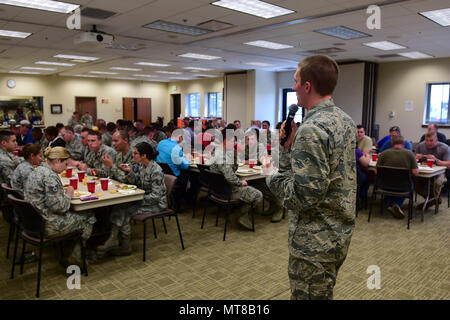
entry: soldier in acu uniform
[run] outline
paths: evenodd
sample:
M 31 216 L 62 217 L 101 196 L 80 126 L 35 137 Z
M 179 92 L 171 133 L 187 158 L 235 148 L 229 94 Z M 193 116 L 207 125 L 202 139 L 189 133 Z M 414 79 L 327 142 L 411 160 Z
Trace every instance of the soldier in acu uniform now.
M 289 211 L 289 264 L 288 271 L 291 288 L 291 299 L 332 299 L 334 287 L 338 271 L 346 257 L 355 223 L 356 189 L 357 185 L 355 155 L 356 139 L 356 126 L 352 119 L 339 108 L 334 105 L 331 95 L 336 85 L 338 76 L 338 65 L 330 58 L 318 55 L 306 58 L 299 65 L 294 77 L 295 83 L 293 90 L 297 92 L 298 105 L 305 108 L 307 112 L 304 121 L 298 129 L 292 121 L 292 131 L 283 147 L 291 149 L 290 166 L 286 171 L 269 176 L 266 181 L 269 187 Z M 283 124 L 282 135 L 285 135 Z
M 131 233 L 130 218 L 138 214 L 153 212 L 158 212 L 167 208 L 167 201 L 164 174 L 160 166 L 155 162 L 156 156 L 156 152 L 153 147 L 146 143 L 140 143 L 134 149 L 134 163 L 132 167 L 123 164 L 119 167 L 128 174 L 125 178 L 125 182 L 132 184 L 145 191 L 144 199 L 140 201 L 130 204 L 117 205 L 113 207 L 110 218 L 112 225 L 111 237 L 103 245 L 98 247 L 98 254 L 103 255 L 110 251 L 114 255 L 127 255 L 131 254 L 132 250 L 130 243 Z M 118 238 L 119 234 L 121 242 L 120 247 Z
M 15 169 L 21 162 L 20 158 L 15 156 L 13 152 L 17 147 L 17 143 L 15 134 L 9 131 L 0 131 L 0 183 L 5 183 L 9 185 L 11 176 Z M 3 198 L 3 193 L 2 196 L 0 199 L 1 201 Z M 3 192 L 3 190 L 0 191 Z
M 72 160 L 83 160 L 84 156 L 84 147 L 81 142 L 81 138 L 80 140 L 75 134 L 73 128 L 69 126 L 64 126 L 66 127 L 62 128 L 60 133 L 63 139 L 66 143 L 65 147 L 70 154 Z
M 116 157 L 114 162 L 108 154 L 102 157 L 102 162 L 106 167 L 110 168 L 110 177 L 121 182 L 124 182 L 127 174 L 124 170 L 120 169 L 120 164 L 127 164 L 130 166 L 134 163 L 133 156 L 134 148 L 130 148 L 129 138 L 126 130 L 121 130 L 114 133 L 112 137 L 112 143 L 116 151 Z
M 82 170 L 86 170 L 89 175 L 93 175 L 103 177 L 108 177 L 109 172 L 109 168 L 105 166 L 102 162 L 102 158 L 107 154 L 111 157 L 114 162 L 116 156 L 116 152 L 110 147 L 106 146 L 102 144 L 102 138 L 100 132 L 90 130 L 87 137 L 88 141 L 89 151 L 85 157 L 84 164 L 81 164 L 77 167 Z
M 43 153 L 39 144 L 26 144 L 22 150 L 22 154 L 25 160 L 20 164 L 16 168 L 13 173 L 11 177 L 11 187 L 22 192 L 24 191 L 24 187 L 27 180 L 34 169 L 40 165 L 43 160 Z
M 74 189 L 70 185 L 65 191 L 61 180 L 58 175 L 67 168 L 67 161 L 70 155 L 64 147 L 56 147 L 54 148 L 47 148 L 44 154 L 48 163 L 43 163 L 31 173 L 25 185 L 24 194 L 26 200 L 39 209 L 45 221 L 45 235 L 51 237 L 66 234 L 78 230 L 82 230 L 82 238 L 85 244 L 92 232 L 93 226 L 96 221 L 94 214 L 88 211 L 75 213 L 70 211 L 71 199 L 74 193 Z M 65 265 L 76 264 L 81 266 L 81 248 L 78 242 L 76 243 L 71 255 L 67 261 L 64 257 L 62 261 Z

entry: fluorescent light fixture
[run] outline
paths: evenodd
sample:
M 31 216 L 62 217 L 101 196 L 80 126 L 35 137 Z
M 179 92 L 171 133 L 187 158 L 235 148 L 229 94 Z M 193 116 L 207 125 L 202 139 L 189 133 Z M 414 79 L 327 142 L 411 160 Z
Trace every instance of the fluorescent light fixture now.
M 0 30 L 0 36 L 7 37 L 22 38 L 26 38 L 32 34 L 33 33 L 15 31 L 7 30 Z
M 221 76 L 215 75 L 199 74 L 194 75 L 197 77 L 203 77 L 214 78 L 219 77 Z
M 10 5 L 14 6 L 23 7 L 42 10 L 67 14 L 71 12 L 80 7 L 80 5 L 76 5 L 74 4 L 57 1 L 49 0 L 0 0 L 0 4 Z
M 213 69 L 208 68 L 194 67 L 185 67 L 182 69 L 197 71 L 212 71 Z
M 171 65 L 167 64 L 154 63 L 148 62 L 139 62 L 134 64 L 137 64 L 135 65 L 150 66 L 167 67 Z
M 196 59 L 209 60 L 221 59 L 222 57 L 206 55 L 194 53 L 184 53 L 186 54 L 177 55 L 180 57 Z
M 147 78 L 156 77 L 155 75 L 145 74 L 133 74 L 134 77 L 142 77 Z
M 165 74 L 180 75 L 184 73 L 180 72 L 166 71 L 165 71 L 156 71 L 156 73 Z
M 182 77 L 169 77 L 170 79 L 179 80 L 192 80 L 192 78 Z
M 335 27 L 327 28 L 316 30 L 315 31 L 315 32 L 323 34 L 345 40 L 361 38 L 365 37 L 369 37 L 370 35 L 365 33 L 342 26 L 337 26 Z
M 123 80 L 138 80 L 138 79 L 130 77 L 112 77 L 112 79 Z
M 81 60 L 90 61 L 95 61 L 101 58 L 93 57 L 84 56 L 70 55 L 59 54 L 55 56 L 54 57 L 54 58 L 71 59 Z
M 91 75 L 83 74 L 85 75 L 81 74 L 76 74 L 72 76 L 80 77 L 95 78 L 99 78 L 100 76 L 95 75 Z
M 433 58 L 433 56 L 421 52 L 415 51 L 411 52 L 409 52 L 399 53 L 397 54 L 399 55 L 413 59 L 431 58 Z
M 179 24 L 165 21 L 164 21 L 159 20 L 152 23 L 144 25 L 145 28 L 160 30 L 175 33 L 194 36 L 199 36 L 213 31 L 209 30 L 196 27 L 184 25 Z
M 120 73 L 112 72 L 94 71 L 90 71 L 87 73 L 94 74 L 99 74 L 112 75 L 116 75 Z
M 265 63 L 257 62 L 250 62 L 245 64 L 249 65 L 263 67 L 271 67 L 275 65 Z
M 419 12 L 419 14 L 425 17 L 442 26 L 447 27 L 445 26 L 450 26 L 450 8 L 444 8 L 446 9 L 433 10 L 431 11 Z
M 288 14 L 295 13 L 295 11 L 284 8 L 265 2 L 257 0 L 219 0 L 210 4 L 234 10 L 264 18 L 266 19 L 280 16 Z
M 36 62 L 35 63 L 35 64 L 46 65 L 64 66 L 69 67 L 74 66 L 77 64 L 66 63 L 54 62 L 42 61 L 38 61 Z
M 117 67 L 111 67 L 110 70 L 114 70 L 129 71 L 142 71 L 142 69 L 135 68 L 131 68 Z
M 53 68 L 49 68 L 33 67 L 22 67 L 19 69 L 30 70 L 37 70 L 50 71 L 54 71 L 58 69 Z
M 258 41 L 253 41 L 244 43 L 244 44 L 254 46 L 270 49 L 277 50 L 284 49 L 293 48 L 293 46 L 289 45 L 282 44 L 268 41 L 260 40 L 256 40 Z
M 14 71 L 9 71 L 9 73 L 18 74 L 41 74 L 38 72 L 24 71 L 20 71 L 12 70 Z
M 387 51 L 388 50 L 396 50 L 403 49 L 407 48 L 405 47 L 389 41 L 380 41 L 378 42 L 373 42 L 363 43 L 363 45 L 371 47 L 378 49 Z

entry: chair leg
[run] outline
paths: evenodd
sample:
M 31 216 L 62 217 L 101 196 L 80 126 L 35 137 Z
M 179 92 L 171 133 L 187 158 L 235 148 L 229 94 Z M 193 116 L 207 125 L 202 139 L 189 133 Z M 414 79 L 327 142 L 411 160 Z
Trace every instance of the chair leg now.
M 80 241 L 81 251 L 83 263 L 83 265 L 85 276 L 88 276 L 88 268 L 86 260 L 86 248 L 83 243 L 81 236 L 80 237 Z
M 216 228 L 218 225 L 219 212 L 217 211 L 216 211 Z
M 413 209 L 413 207 L 412 198 L 409 198 L 408 215 L 407 229 L 409 230 L 410 228 L 410 221 L 412 217 Z
M 380 214 L 382 217 L 383 213 L 383 210 L 385 199 L 384 195 L 382 193 L 381 197 L 380 210 Z
M 157 239 L 157 236 L 155 222 L 153 218 L 152 217 L 153 230 L 155 239 Z
M 193 199 L 192 214 L 192 218 L 196 217 L 195 216 L 195 213 L 196 205 L 198 194 L 194 195 Z
M 38 268 L 37 285 L 36 298 L 39 298 L 40 288 L 41 276 L 42 258 L 43 247 L 43 243 L 41 241 L 39 248 L 39 255 Z
M 7 249 L 6 253 L 6 257 L 7 259 L 9 258 L 10 246 L 11 242 L 13 241 L 14 237 L 15 224 L 11 222 L 9 230 L 8 239 Z
M 372 201 L 370 202 L 369 211 L 368 218 L 368 222 L 370 222 L 371 215 L 372 211 L 372 206 L 373 204 L 376 200 L 376 194 L 377 193 L 373 192 L 372 197 Z
M 14 279 L 15 264 L 17 256 L 18 239 L 19 237 L 19 227 L 20 226 L 16 225 L 15 240 L 14 250 L 12 263 L 11 276 L 11 277 L 9 278 Z
M 182 247 L 183 251 L 184 249 L 184 244 L 182 236 L 182 234 L 178 218 L 178 216 L 176 213 L 175 216 L 176 221 L 179 234 Z
M 167 234 L 167 230 L 164 217 L 162 217 L 162 221 L 165 233 L 166 234 Z
M 229 207 L 228 205 L 225 219 L 225 223 L 224 232 L 223 241 L 225 241 L 226 235 L 227 226 L 229 217 L 230 209 L 230 205 Z
M 205 205 L 203 216 L 202 218 L 201 229 L 203 229 L 205 219 L 206 213 L 206 207 Z
M 146 259 L 146 232 L 147 234 L 146 225 L 146 221 L 143 221 L 143 260 L 145 263 Z
M 24 265 L 25 255 L 25 251 L 26 243 L 23 239 L 23 243 L 21 257 L 21 265 L 20 272 L 21 276 L 23 273 Z

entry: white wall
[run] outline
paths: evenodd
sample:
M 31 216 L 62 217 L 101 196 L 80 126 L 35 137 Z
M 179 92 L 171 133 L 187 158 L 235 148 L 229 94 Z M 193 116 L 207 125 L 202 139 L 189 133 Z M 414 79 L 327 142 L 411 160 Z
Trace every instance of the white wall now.
M 237 74 L 231 74 L 225 76 L 225 102 L 226 116 L 225 120 L 230 123 L 235 120 L 240 120 L 243 127 L 247 127 L 250 120 L 251 119 L 247 119 L 247 111 L 248 95 L 247 91 L 248 81 L 247 73 L 241 73 Z
M 282 102 L 283 104 L 282 98 L 283 100 L 282 91 L 283 89 L 292 88 L 294 84 L 294 78 L 295 70 L 292 71 L 278 72 L 276 76 L 277 76 L 276 107 L 276 122 L 280 122 L 282 119 Z M 301 113 L 301 110 L 297 111 Z M 274 124 L 276 124 L 275 121 Z
M 254 105 L 255 107 L 254 118 L 261 121 L 268 120 L 271 124 L 271 129 L 274 129 L 276 124 L 277 88 L 277 76 L 275 72 L 272 72 L 256 70 L 255 75 L 255 101 Z
M 59 122 L 66 123 L 75 110 L 75 97 L 97 97 L 97 118 L 101 118 L 108 122 L 123 118 L 123 97 L 148 98 L 152 98 L 152 119 L 162 115 L 167 119 L 169 116 L 167 102 L 167 84 L 136 81 L 112 80 L 55 76 L 28 76 L 4 74 L 0 74 L 0 96 L 43 96 L 44 110 L 44 121 L 47 126 L 54 125 Z M 50 109 L 50 104 L 62 104 L 63 108 L 63 114 L 51 114 Z M 11 89 L 6 86 L 6 80 L 11 79 L 16 80 L 16 87 Z M 102 98 L 110 100 L 106 105 L 101 103 Z
M 450 59 L 430 59 L 415 61 L 397 62 L 380 64 L 379 69 L 378 84 L 376 102 L 376 124 L 380 124 L 380 138 L 387 135 L 390 127 L 397 125 L 401 128 L 402 134 L 405 138 L 414 142 L 419 141 L 420 137 L 426 132 L 426 128 L 422 128 L 426 95 L 426 84 L 432 82 L 450 82 Z M 405 111 L 405 101 L 413 101 L 413 111 Z M 441 128 L 440 131 L 450 138 L 450 129 Z M 394 118 L 388 117 L 391 111 L 395 112 Z

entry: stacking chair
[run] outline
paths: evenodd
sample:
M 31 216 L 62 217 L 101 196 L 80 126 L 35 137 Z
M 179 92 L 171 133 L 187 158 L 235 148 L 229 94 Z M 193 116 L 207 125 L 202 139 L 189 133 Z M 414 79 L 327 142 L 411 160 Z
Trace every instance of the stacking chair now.
M 199 177 L 199 181 L 201 186 L 199 192 L 195 195 L 194 196 L 193 207 L 193 211 L 192 218 L 196 217 L 195 216 L 195 212 L 198 194 L 203 191 L 203 192 L 207 193 L 209 188 L 207 179 L 205 176 L 204 170 L 209 169 L 209 165 L 197 164 L 197 166 L 200 172 Z
M 245 203 L 240 200 L 231 199 L 232 193 L 232 188 L 226 180 L 222 174 L 211 171 L 207 169 L 203 171 L 209 187 L 208 192 L 208 200 L 213 203 L 219 206 L 227 208 L 225 220 L 224 233 L 223 237 L 223 241 L 225 241 L 226 237 L 227 226 L 231 209 L 235 207 L 241 206 Z M 255 231 L 254 223 L 254 219 L 253 208 L 250 209 L 252 220 L 252 231 Z M 203 229 L 206 213 L 206 205 L 204 211 L 202 220 L 201 229 Z M 216 215 L 216 227 L 218 224 L 218 215 Z
M 381 194 L 380 212 L 382 215 L 383 209 L 383 202 L 384 196 L 395 196 L 409 199 L 408 208 L 408 217 L 407 228 L 410 229 L 410 220 L 412 219 L 413 209 L 413 182 L 410 169 L 390 167 L 386 166 L 379 166 L 377 169 L 377 174 L 372 195 L 372 199 L 369 210 L 368 222 L 370 222 L 373 202 L 376 200 L 376 194 Z
M 9 258 L 10 245 L 13 240 L 17 222 L 17 218 L 14 212 L 12 204 L 7 200 L 5 204 L 2 208 L 3 216 L 6 221 L 10 225 L 8 239 L 6 255 L 6 258 Z M 11 194 L 19 199 L 23 199 L 24 197 L 22 192 L 14 189 L 2 182 L 1 186 L 6 195 Z
M 180 226 L 177 211 L 170 209 L 173 205 L 173 188 L 176 182 L 176 176 L 164 174 L 165 183 L 167 191 L 168 205 L 169 208 L 163 210 L 159 212 L 153 213 L 152 212 L 136 215 L 132 219 L 137 222 L 143 222 L 143 261 L 146 262 L 146 236 L 147 232 L 146 227 L 146 223 L 148 219 L 152 219 L 153 222 L 155 218 L 165 219 L 163 217 L 169 217 L 174 216 L 176 220 L 178 230 L 181 244 L 183 251 L 184 249 L 184 244 L 181 230 Z
M 39 298 L 42 260 L 43 249 L 46 244 L 57 244 L 67 240 L 79 240 L 81 246 L 84 272 L 87 277 L 88 273 L 86 259 L 86 251 L 81 236 L 83 231 L 79 230 L 60 236 L 49 238 L 44 238 L 45 226 L 45 221 L 42 217 L 38 209 L 37 209 L 27 201 L 18 199 L 9 193 L 8 198 L 12 203 L 18 218 L 18 227 L 16 232 L 13 263 L 12 261 L 11 279 L 14 279 L 15 266 L 15 262 L 17 254 L 18 239 L 21 238 L 23 242 L 22 251 L 22 258 L 24 254 L 26 243 L 39 247 L 37 284 L 36 297 Z M 23 259 L 21 259 L 21 267 L 20 274 L 23 274 Z

